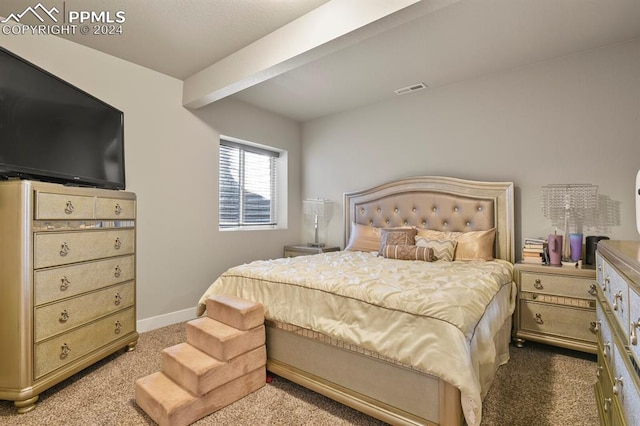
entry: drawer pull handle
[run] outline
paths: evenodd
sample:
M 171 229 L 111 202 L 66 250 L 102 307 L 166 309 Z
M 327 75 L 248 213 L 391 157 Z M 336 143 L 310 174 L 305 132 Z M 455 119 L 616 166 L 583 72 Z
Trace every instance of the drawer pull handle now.
M 598 365 L 596 373 L 596 378 L 600 378 L 603 370 L 603 366 L 599 365 Z
M 614 384 L 612 388 L 612 393 L 615 395 L 619 395 L 621 391 L 621 387 L 623 386 L 623 377 L 621 376 L 614 378 Z
M 114 300 L 115 305 L 119 305 L 121 303 L 122 297 L 119 293 L 116 293 L 115 296 L 115 302 Z
M 600 321 L 594 321 L 590 323 L 590 330 L 593 334 L 597 334 L 599 332 L 600 328 Z
M 115 325 L 115 334 L 119 334 L 122 328 L 122 325 L 120 321 L 118 320 L 116 320 Z
M 596 296 L 597 294 L 596 284 L 591 284 L 590 288 L 588 292 L 591 296 Z
M 637 321 L 633 322 L 631 322 L 630 341 L 631 345 L 637 346 L 638 342 L 637 334 L 637 330 L 640 326 L 640 317 Z
M 64 241 L 61 245 L 61 248 L 59 254 L 63 257 L 70 253 L 70 249 L 67 243 L 65 242 Z
M 534 287 L 539 290 L 542 290 L 544 288 L 542 284 L 540 279 L 536 279 L 534 283 Z
M 60 358 L 62 359 L 66 358 L 69 354 L 71 350 L 66 343 L 63 343 L 61 347 L 61 349 Z
M 602 271 L 602 264 L 598 264 L 597 269 L 599 270 L 597 271 Z
M 622 302 L 622 291 L 618 291 L 614 296 L 613 310 L 618 312 L 619 308 L 621 312 L 622 311 L 621 304 L 618 303 L 621 302 Z
M 121 206 L 117 203 L 116 202 L 114 212 L 116 215 L 120 215 L 122 211 L 122 210 Z
M 544 324 L 544 322 L 542 318 L 540 313 L 536 313 L 534 319 L 536 323 L 540 324 Z
M 61 281 L 60 290 L 63 291 L 67 290 L 70 284 L 70 282 L 67 276 L 63 276 L 61 279 Z
M 60 314 L 59 320 L 62 324 L 63 323 L 69 320 L 69 315 L 67 311 L 65 310 L 63 310 Z
M 114 277 L 118 278 L 120 277 L 122 272 L 120 267 L 117 265 L 115 268 L 114 273 Z
M 74 207 L 71 201 L 67 201 L 66 204 L 65 208 L 64 210 L 65 214 L 72 214 L 74 211 Z
M 611 348 L 610 342 L 606 342 L 604 343 L 603 344 L 603 357 L 609 357 L 609 355 Z
M 604 398 L 603 408 L 604 412 L 608 412 L 610 408 L 612 402 L 612 398 Z
M 120 239 L 119 237 L 115 239 L 114 248 L 117 250 L 121 248 L 122 244 Z

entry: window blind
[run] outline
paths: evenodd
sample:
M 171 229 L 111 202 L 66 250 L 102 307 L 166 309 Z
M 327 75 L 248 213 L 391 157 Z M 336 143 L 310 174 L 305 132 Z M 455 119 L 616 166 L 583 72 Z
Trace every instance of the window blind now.
M 221 140 L 219 158 L 219 228 L 228 228 L 248 226 L 277 226 L 276 197 L 278 152 L 226 140 Z

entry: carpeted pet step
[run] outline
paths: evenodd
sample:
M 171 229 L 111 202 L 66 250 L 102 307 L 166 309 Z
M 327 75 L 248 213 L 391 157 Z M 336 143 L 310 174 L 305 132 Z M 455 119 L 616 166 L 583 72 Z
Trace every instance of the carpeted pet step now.
M 264 386 L 266 379 L 266 370 L 261 367 L 216 388 L 201 397 L 196 397 L 178 385 L 161 372 L 154 373 L 148 376 L 136 380 L 135 397 L 136 403 L 157 423 L 161 426 L 179 426 L 188 425 L 203 417 L 208 415 L 240 399 Z
M 245 331 L 240 330 L 208 317 L 203 317 L 188 322 L 186 327 L 187 343 L 215 358 L 221 361 L 227 361 L 253 349 L 265 344 L 265 328 L 263 324 Z
M 264 345 L 226 361 L 221 361 L 210 356 L 187 343 L 181 343 L 162 350 L 162 370 L 164 374 L 194 395 L 200 396 L 224 384 L 260 367 L 266 367 L 266 349 Z
M 264 323 L 264 309 L 262 304 L 232 296 L 220 295 L 215 295 L 208 298 L 206 303 L 207 309 L 206 309 L 208 317 L 228 325 L 237 329 L 245 331 L 256 327 Z

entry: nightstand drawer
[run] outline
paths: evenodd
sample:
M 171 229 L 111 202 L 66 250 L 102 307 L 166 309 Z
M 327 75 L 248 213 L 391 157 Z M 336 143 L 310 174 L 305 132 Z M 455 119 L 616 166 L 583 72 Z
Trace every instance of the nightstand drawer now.
M 596 284 L 595 280 L 588 278 L 571 277 L 563 276 L 522 272 L 520 278 L 521 291 L 542 293 L 570 297 L 595 300 L 596 293 Z
M 524 331 L 554 335 L 565 338 L 578 339 L 592 343 L 596 343 L 597 337 L 595 333 L 595 313 L 593 309 L 588 309 L 566 306 L 548 304 L 525 300 L 520 300 L 520 329 Z

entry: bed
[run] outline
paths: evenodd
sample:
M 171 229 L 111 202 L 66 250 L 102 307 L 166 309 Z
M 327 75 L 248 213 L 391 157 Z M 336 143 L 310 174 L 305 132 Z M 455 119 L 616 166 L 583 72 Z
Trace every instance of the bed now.
M 447 177 L 420 176 L 392 182 L 344 195 L 345 250 L 301 257 L 252 262 L 229 269 L 210 286 L 199 301 L 198 315 L 205 313 L 207 297 L 214 294 L 228 294 L 264 303 L 267 328 L 267 370 L 390 424 L 425 425 L 479 425 L 481 420 L 482 400 L 490 386 L 498 366 L 508 362 L 512 314 L 515 306 L 513 212 L 513 184 L 509 182 L 480 182 Z M 407 260 L 406 249 L 415 255 L 418 242 L 425 243 L 423 260 Z M 406 244 L 396 239 L 406 230 L 416 230 L 407 234 L 413 241 Z M 380 235 L 385 252 L 381 252 L 376 235 Z M 454 252 L 447 248 L 454 239 Z

